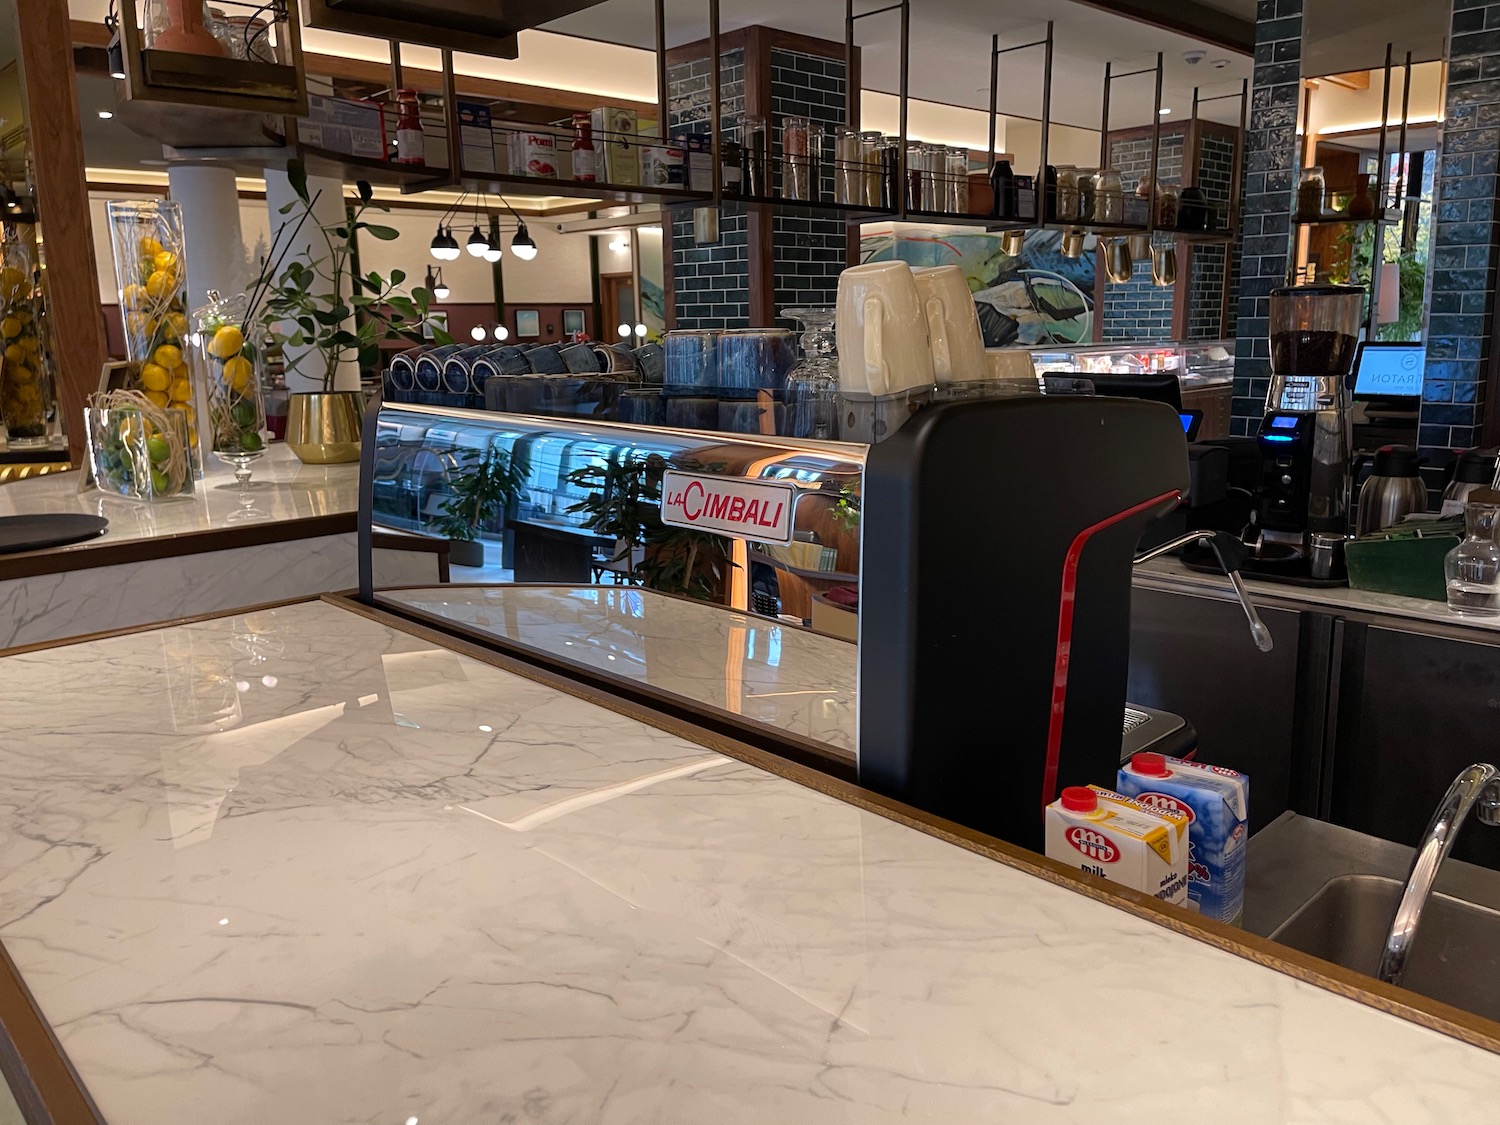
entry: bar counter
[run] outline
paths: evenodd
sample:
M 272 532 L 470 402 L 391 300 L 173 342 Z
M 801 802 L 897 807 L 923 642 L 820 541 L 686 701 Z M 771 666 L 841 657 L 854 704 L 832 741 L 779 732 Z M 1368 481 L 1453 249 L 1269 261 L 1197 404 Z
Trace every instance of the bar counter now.
M 252 466 L 251 488 L 242 494 L 230 469 L 215 462 L 190 496 L 154 503 L 137 502 L 92 488 L 79 492 L 79 471 L 52 474 L 0 486 L 0 516 L 80 512 L 109 519 L 103 536 L 65 547 L 0 555 L 0 649 L 185 617 L 349 587 L 355 584 L 355 529 L 359 487 L 358 465 L 304 465 L 279 442 Z M 382 579 L 392 582 L 432 579 L 439 570 L 432 556 L 395 556 L 381 551 Z
M 1166 913 L 1117 909 L 1009 850 L 950 833 L 837 781 L 548 682 L 528 669 L 464 655 L 383 614 L 325 600 L 0 657 L 0 766 L 10 783 L 0 804 L 0 942 L 104 1120 L 113 1123 L 564 1122 L 1160 1121 L 1164 1105 L 1202 1106 L 1219 1122 L 1487 1122 L 1500 1081 L 1500 1056 L 1316 985 L 1307 958 L 1276 969 L 1176 931 Z M 13 981 L 0 988 L 0 1016 L 12 1034 L 31 1009 Z

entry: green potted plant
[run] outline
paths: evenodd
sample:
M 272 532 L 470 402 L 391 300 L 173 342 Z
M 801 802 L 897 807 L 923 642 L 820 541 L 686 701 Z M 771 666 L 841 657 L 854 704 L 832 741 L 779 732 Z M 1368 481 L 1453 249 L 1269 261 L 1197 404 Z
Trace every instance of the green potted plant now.
M 526 461 L 491 445 L 482 450 L 466 448 L 454 453 L 454 464 L 447 474 L 448 496 L 438 510 L 438 517 L 428 527 L 451 541 L 450 562 L 455 565 L 477 567 L 484 565 L 483 545 L 478 539 L 481 528 L 495 520 L 515 501 L 528 476 Z
M 312 214 L 317 197 L 309 197 L 306 168 L 299 161 L 288 165 L 287 178 L 297 198 L 280 209 L 285 218 L 253 289 L 248 318 L 259 324 L 287 356 L 287 375 L 298 374 L 321 389 L 291 394 L 288 411 L 287 444 L 307 464 L 357 461 L 364 402 L 358 390 L 338 391 L 334 381 L 341 365 L 385 340 L 447 344 L 453 339 L 430 319 L 430 291 L 417 286 L 408 296 L 398 291 L 407 276 L 403 272 L 356 274 L 356 239 L 360 231 L 383 242 L 398 238 L 398 230 L 365 220 L 368 213 L 389 208 L 374 199 L 369 182 L 357 182 L 357 200 L 346 208 L 343 222 L 321 223 Z M 306 249 L 285 260 L 302 227 L 311 220 L 316 233 Z
M 630 584 L 707 601 L 723 601 L 730 570 L 735 565 L 729 555 L 724 536 L 666 525 L 660 519 L 662 473 L 669 467 L 665 459 L 654 454 L 644 458 L 629 458 L 617 464 L 584 467 L 569 474 L 569 482 L 590 490 L 588 495 L 568 510 L 588 514 L 582 526 L 616 542 L 616 551 L 611 562 L 625 563 L 624 576 Z

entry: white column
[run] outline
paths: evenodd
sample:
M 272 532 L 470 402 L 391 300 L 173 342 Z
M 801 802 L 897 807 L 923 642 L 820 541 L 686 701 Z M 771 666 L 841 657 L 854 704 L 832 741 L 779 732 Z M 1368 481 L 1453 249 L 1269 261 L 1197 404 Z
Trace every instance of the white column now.
M 248 277 L 242 241 L 238 194 L 233 170 L 222 166 L 171 163 L 168 167 L 170 198 L 181 206 L 183 216 L 189 312 L 207 304 L 209 290 L 217 290 L 224 298 L 243 291 L 253 278 Z
M 314 258 L 327 258 L 327 245 L 314 224 L 337 226 L 345 221 L 343 185 L 339 179 L 309 176 L 307 182 L 308 196 L 316 200 L 312 215 L 304 222 L 281 266 L 302 254 Z M 266 172 L 267 204 L 275 256 L 280 258 L 282 243 L 278 243 L 276 233 L 283 224 L 290 222 L 294 227 L 301 213 L 300 206 L 293 207 L 289 214 L 282 215 L 281 208 L 298 199 L 284 172 L 268 168 Z M 317 356 L 308 356 L 294 371 L 291 365 L 299 353 L 311 350 L 287 348 L 287 385 L 291 391 L 322 391 L 323 363 Z M 358 361 L 351 355 L 341 361 L 335 376 L 333 390 L 350 391 L 360 389 Z M 349 295 L 347 278 L 344 297 Z M 347 325 L 352 331 L 353 319 Z M 325 283 L 322 292 L 329 292 Z

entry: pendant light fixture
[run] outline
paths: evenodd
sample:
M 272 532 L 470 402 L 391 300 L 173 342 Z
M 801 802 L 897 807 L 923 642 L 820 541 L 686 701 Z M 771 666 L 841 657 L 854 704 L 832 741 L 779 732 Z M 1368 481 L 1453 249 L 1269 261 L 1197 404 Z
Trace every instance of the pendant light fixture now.
M 472 232 L 466 244 L 466 248 L 471 257 L 482 258 L 491 249 L 490 244 L 477 223 L 473 227 Z
M 501 236 L 498 216 L 492 213 L 489 217 L 489 229 L 487 239 L 489 247 L 483 255 L 484 260 L 490 263 L 498 262 L 502 256 Z
M 450 290 L 443 279 L 440 267 L 435 274 L 432 268 L 428 267 L 424 281 L 424 287 L 438 300 L 446 300 L 450 294 Z
M 530 261 L 536 258 L 538 249 L 531 237 L 524 222 L 518 218 L 518 229 L 512 241 L 512 252 L 522 260 Z

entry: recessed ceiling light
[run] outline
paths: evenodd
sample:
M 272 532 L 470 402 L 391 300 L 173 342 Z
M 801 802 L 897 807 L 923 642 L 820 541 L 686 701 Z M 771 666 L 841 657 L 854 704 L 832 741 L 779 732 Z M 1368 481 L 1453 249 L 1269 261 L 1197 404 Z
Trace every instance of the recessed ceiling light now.
M 1159 115 L 1164 116 L 1168 115 L 1173 111 L 1167 107 L 1162 107 L 1159 111 Z
M 112 119 L 114 115 L 112 111 L 106 110 L 101 110 L 97 112 L 100 119 L 107 120 Z

